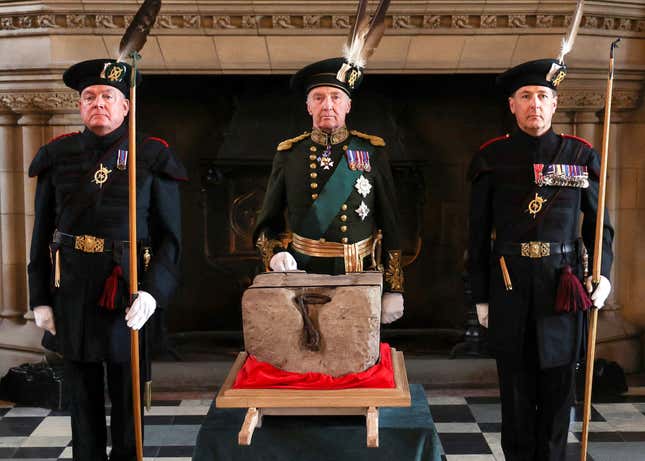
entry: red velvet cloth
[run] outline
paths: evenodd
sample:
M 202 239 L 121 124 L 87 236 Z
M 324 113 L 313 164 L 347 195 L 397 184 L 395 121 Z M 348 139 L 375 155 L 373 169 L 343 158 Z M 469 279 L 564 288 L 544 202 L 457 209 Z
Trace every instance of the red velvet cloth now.
M 237 375 L 233 389 L 285 389 L 324 390 L 358 388 L 394 388 L 395 385 L 390 345 L 386 343 L 380 343 L 380 359 L 378 363 L 364 371 L 336 377 L 320 373 L 299 373 L 284 371 L 265 362 L 260 361 L 250 354 Z

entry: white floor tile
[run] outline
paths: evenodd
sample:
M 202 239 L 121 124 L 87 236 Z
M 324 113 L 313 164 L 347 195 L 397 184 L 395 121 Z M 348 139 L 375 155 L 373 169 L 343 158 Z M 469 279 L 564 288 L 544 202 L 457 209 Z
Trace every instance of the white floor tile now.
M 5 437 L 0 437 L 0 448 L 6 448 L 19 447 L 28 437 L 11 436 L 7 436 Z
M 501 433 L 483 433 L 484 437 L 487 442 L 490 449 L 496 461 L 505 461 L 505 457 L 504 457 L 501 445 Z
M 68 445 L 71 441 L 71 434 L 64 436 L 35 436 L 33 435 L 29 437 L 22 443 L 21 447 L 64 447 Z
M 66 436 L 71 438 L 71 431 L 70 416 L 55 416 L 45 418 L 38 426 L 31 435 L 37 437 L 62 437 Z
M 600 421 L 591 421 L 589 425 L 589 432 L 605 432 L 612 431 L 615 429 L 608 422 Z M 582 422 L 571 422 L 569 428 L 570 432 L 582 432 Z
M 430 405 L 467 405 L 465 398 L 461 397 L 453 396 L 427 396 L 427 400 Z
M 477 423 L 434 423 L 438 433 L 477 433 L 481 432 Z
M 213 400 L 201 399 L 195 399 L 193 400 L 189 399 L 185 399 L 187 400 L 182 400 L 179 406 L 182 407 L 205 407 L 210 408 L 212 401 Z
M 183 406 L 185 407 L 177 406 L 153 406 L 150 411 L 145 414 L 152 416 L 177 415 L 205 415 L 208 413 L 209 407 L 197 406 Z
M 14 407 L 6 413 L 4 417 L 43 417 L 48 415 L 52 410 L 42 408 L 32 407 Z

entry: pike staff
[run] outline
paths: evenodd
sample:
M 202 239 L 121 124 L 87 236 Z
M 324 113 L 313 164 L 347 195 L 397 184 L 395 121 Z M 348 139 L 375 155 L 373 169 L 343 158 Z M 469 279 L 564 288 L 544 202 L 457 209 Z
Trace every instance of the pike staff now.
M 129 240 L 130 298 L 130 306 L 135 301 L 138 290 L 138 258 L 137 251 L 136 192 L 136 62 L 140 57 L 136 51 L 131 54 L 132 62 L 132 79 L 130 91 L 129 142 Z M 137 461 L 143 461 L 141 414 L 140 376 L 139 349 L 139 334 L 138 330 L 131 329 L 130 333 L 131 345 L 131 365 L 134 421 Z
M 132 62 L 132 77 L 130 89 L 129 142 L 129 243 L 130 295 L 130 306 L 135 301 L 138 291 L 138 278 L 137 223 L 136 212 L 137 208 L 136 165 L 136 92 L 137 62 L 141 57 L 138 52 L 143 48 L 150 30 L 154 24 L 158 13 L 161 7 L 161 0 L 145 0 L 137 12 L 121 40 L 119 50 L 119 62 L 129 57 Z M 143 443 L 141 405 L 140 381 L 139 344 L 139 334 L 138 330 L 131 329 L 131 361 L 133 404 L 136 449 L 137 461 L 143 461 Z
M 601 155 L 597 215 L 595 233 L 592 281 L 595 288 L 600 281 L 605 203 L 610 124 L 614 69 L 614 50 L 617 46 L 620 38 L 611 43 L 610 50 L 609 70 L 606 90 L 602 148 Z M 589 423 L 590 418 L 594 363 L 598 309 L 592 306 L 590 313 L 586 362 L 583 423 L 580 461 L 586 461 Z

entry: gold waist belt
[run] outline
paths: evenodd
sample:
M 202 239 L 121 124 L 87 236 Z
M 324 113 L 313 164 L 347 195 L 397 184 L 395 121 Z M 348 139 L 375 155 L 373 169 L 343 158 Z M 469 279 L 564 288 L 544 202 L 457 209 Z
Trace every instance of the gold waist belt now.
M 323 242 L 316 240 L 306 238 L 293 233 L 292 236 L 292 248 L 300 253 L 314 257 L 329 257 L 333 258 L 342 257 L 344 260 L 346 273 L 363 271 L 363 258 L 371 254 L 372 250 L 373 236 L 352 244 L 345 244 L 337 242 Z

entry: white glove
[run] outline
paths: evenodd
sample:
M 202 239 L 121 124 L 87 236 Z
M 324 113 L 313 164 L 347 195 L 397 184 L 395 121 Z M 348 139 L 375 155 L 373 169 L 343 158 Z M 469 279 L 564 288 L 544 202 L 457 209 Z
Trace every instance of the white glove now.
M 488 328 L 488 322 L 489 304 L 487 303 L 477 303 L 476 306 L 478 320 L 481 325 L 486 328 Z
M 381 323 L 386 324 L 392 323 L 402 317 L 404 310 L 404 303 L 402 293 L 383 293 L 381 308 Z
M 586 285 L 588 292 L 591 293 L 591 298 L 593 305 L 600 310 L 603 306 L 611 291 L 611 284 L 606 277 L 601 275 L 597 286 L 594 292 L 593 285 L 591 281 L 591 277 L 587 277 Z
M 33 308 L 34 318 L 36 326 L 37 326 L 48 331 L 53 335 L 56 335 L 56 331 L 55 327 L 53 311 L 51 306 L 41 305 Z
M 156 301 L 152 295 L 144 291 L 139 291 L 137 297 L 130 308 L 127 312 L 125 318 L 127 322 L 127 326 L 134 330 L 138 330 L 141 328 L 154 312 L 156 308 Z
M 290 253 L 286 251 L 283 251 L 276 254 L 271 258 L 270 263 L 270 268 L 274 271 L 294 271 L 298 269 L 296 261 Z

